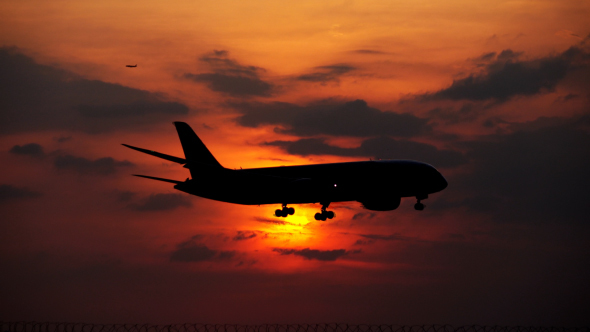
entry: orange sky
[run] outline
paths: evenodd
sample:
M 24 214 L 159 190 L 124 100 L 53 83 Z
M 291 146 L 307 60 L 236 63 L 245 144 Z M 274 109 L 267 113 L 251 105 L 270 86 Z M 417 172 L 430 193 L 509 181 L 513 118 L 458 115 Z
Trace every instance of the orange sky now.
M 255 323 L 332 321 L 406 323 L 588 324 L 588 286 L 574 275 L 589 277 L 586 237 L 590 232 L 583 218 L 588 208 L 575 206 L 560 216 L 571 201 L 586 202 L 588 177 L 569 178 L 589 164 L 584 139 L 588 137 L 590 2 L 586 1 L 218 1 L 22 1 L 0 1 L 1 89 L 0 165 L 1 263 L 11 271 L 1 279 L 0 320 L 52 320 L 102 322 L 232 322 Z M 390 158 L 425 158 L 448 177 L 450 188 L 427 199 L 425 212 L 413 210 L 414 199 L 405 198 L 397 211 L 379 212 L 364 210 L 359 202 L 331 204 L 338 217 L 324 223 L 312 219 L 320 205 L 296 205 L 296 214 L 285 219 L 271 216 L 278 206 L 242 206 L 210 201 L 175 191 L 169 184 L 130 177 L 133 173 L 183 180 L 190 175 L 184 167 L 123 148 L 124 143 L 182 157 L 183 153 L 171 121 L 187 121 L 222 164 L 229 169 Z M 374 109 L 375 127 L 392 113 L 423 121 L 419 131 L 408 134 L 391 131 L 368 133 L 357 131 Z M 341 106 L 356 100 L 367 102 L 348 126 L 329 127 Z M 307 138 L 338 153 L 322 153 L 307 145 L 304 154 L 288 149 Z M 328 260 L 304 255 L 305 248 L 336 257 Z M 538 280 L 534 277 L 558 269 L 565 272 Z M 174 258 L 190 252 L 199 254 L 183 262 Z M 322 108 L 335 110 L 311 122 Z M 86 109 L 102 109 L 102 116 L 83 113 Z M 236 86 L 220 84 L 215 77 L 223 77 Z M 399 152 L 382 142 L 398 142 Z M 555 206 L 542 200 L 558 196 Z

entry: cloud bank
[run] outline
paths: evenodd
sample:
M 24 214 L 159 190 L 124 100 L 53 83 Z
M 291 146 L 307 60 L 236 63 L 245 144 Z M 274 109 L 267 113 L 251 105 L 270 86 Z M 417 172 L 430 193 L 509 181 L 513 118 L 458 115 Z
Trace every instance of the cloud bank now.
M 370 106 L 363 100 L 347 101 L 323 100 L 303 106 L 284 102 L 260 103 L 234 103 L 230 105 L 241 114 L 235 121 L 239 124 L 246 127 L 257 127 L 265 125 L 277 125 L 276 132 L 298 136 L 330 135 L 337 136 L 366 137 L 385 135 L 396 137 L 410 137 L 419 135 L 430 130 L 427 119 L 420 118 L 409 113 L 400 114 L 392 112 L 384 112 Z
M 494 52 L 483 55 L 480 59 L 486 61 L 491 60 L 484 68 L 483 72 L 476 74 L 472 74 L 465 78 L 453 81 L 450 87 L 418 97 L 424 100 L 439 100 L 443 99 L 480 101 L 489 100 L 505 101 L 516 96 L 529 96 L 548 91 L 552 91 L 560 81 L 564 79 L 568 73 L 589 65 L 590 53 L 580 45 L 571 47 L 560 54 L 531 60 L 519 60 L 520 54 L 508 49 L 503 51 L 498 55 Z
M 189 114 L 188 106 L 177 102 L 167 101 L 162 95 L 121 85 L 86 79 L 67 71 L 50 66 L 39 64 L 15 48 L 1 47 L 0 52 L 0 94 L 0 134 L 49 130 L 71 130 L 92 133 L 106 132 L 121 128 L 130 129 L 152 124 L 177 120 Z
M 346 249 L 324 250 L 312 249 L 308 248 L 300 249 L 274 248 L 273 251 L 278 253 L 281 255 L 293 255 L 302 257 L 307 260 L 332 261 L 336 260 L 351 253 L 351 252 L 344 250 Z
M 23 199 L 39 197 L 41 196 L 41 193 L 25 188 L 17 187 L 12 185 L 4 184 L 0 184 L 0 203 L 16 199 Z
M 224 261 L 228 261 L 235 257 L 236 253 L 235 251 L 223 251 L 211 249 L 204 244 L 197 242 L 201 237 L 197 235 L 188 240 L 177 245 L 177 250 L 171 253 L 170 258 L 170 262 L 192 262 L 215 261 L 219 262 Z
M 206 84 L 208 88 L 214 91 L 223 93 L 229 96 L 236 97 L 248 97 L 259 96 L 263 97 L 270 96 L 273 92 L 275 86 L 271 83 L 264 81 L 260 76 L 265 70 L 262 68 L 254 66 L 245 66 L 228 57 L 229 52 L 225 50 L 216 50 L 199 58 L 200 61 L 208 65 L 212 72 L 199 74 L 187 73 L 183 74 L 183 78 L 196 82 Z

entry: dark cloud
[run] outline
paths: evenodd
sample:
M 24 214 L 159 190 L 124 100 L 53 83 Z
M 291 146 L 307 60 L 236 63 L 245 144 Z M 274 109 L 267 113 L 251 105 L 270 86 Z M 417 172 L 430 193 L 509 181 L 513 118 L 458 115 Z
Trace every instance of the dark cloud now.
M 462 241 L 466 239 L 465 235 L 457 233 L 450 233 L 446 235 L 446 238 L 453 241 Z
M 257 235 L 255 232 L 251 231 L 237 231 L 237 235 L 233 238 L 233 241 L 241 241 L 251 239 L 257 236 Z
M 510 134 L 489 136 L 481 140 L 465 143 L 470 161 L 471 173 L 451 176 L 448 180 L 452 185 L 444 200 L 432 204 L 434 208 L 438 206 L 454 209 L 463 205 L 472 211 L 492 216 L 497 222 L 511 222 L 534 223 L 546 222 L 579 223 L 586 222 L 590 213 L 590 205 L 585 203 L 590 201 L 590 151 L 587 146 L 590 141 L 590 115 L 570 119 L 560 118 L 541 118 L 528 123 L 513 125 L 509 128 L 515 132 Z
M 117 200 L 121 202 L 130 202 L 136 195 L 136 193 L 129 191 L 118 192 L 118 196 Z
M 236 255 L 237 254 L 236 251 L 218 251 L 216 257 L 214 258 L 218 261 L 229 261 L 233 259 Z
M 505 49 L 507 50 L 503 50 L 498 56 L 497 59 L 500 60 L 509 60 L 518 58 L 519 56 L 523 54 L 523 52 L 514 52 L 514 51 L 510 49 Z
M 284 102 L 262 103 L 238 103 L 231 105 L 242 114 L 235 120 L 241 125 L 247 127 L 256 127 L 264 125 L 277 125 L 282 128 L 275 129 L 279 132 L 298 136 L 327 135 L 365 137 L 383 135 L 402 137 L 408 137 L 415 136 L 430 130 L 426 120 L 407 113 L 401 114 L 390 112 L 383 112 L 375 108 L 369 107 L 364 100 L 358 100 L 346 102 L 331 100 L 323 100 L 303 106 Z
M 373 240 L 394 241 L 411 241 L 416 240 L 416 238 L 404 236 L 398 233 L 394 233 L 396 234 L 387 235 L 373 234 L 359 234 L 361 237 Z
M 578 99 L 581 97 L 579 94 L 570 93 L 564 96 L 559 98 L 558 100 L 561 101 L 566 102 L 571 100 Z
M 564 79 L 568 73 L 581 67 L 587 67 L 590 59 L 590 53 L 580 47 L 572 47 L 561 54 L 533 60 L 517 60 L 521 54 L 508 49 L 501 52 L 493 61 L 486 65 L 483 73 L 477 74 L 472 74 L 465 78 L 453 81 L 451 86 L 436 92 L 420 96 L 419 99 L 428 100 L 446 99 L 453 100 L 471 100 L 476 101 L 491 100 L 504 101 L 515 96 L 528 96 L 547 91 L 552 91 L 558 83 Z M 481 60 L 488 60 L 494 58 L 495 53 L 489 53 L 482 56 Z
M 325 83 L 331 81 L 337 82 L 341 76 L 347 73 L 356 69 L 358 69 L 354 67 L 346 64 L 338 64 L 334 65 L 331 65 L 315 67 L 315 71 L 310 73 L 301 75 L 296 77 L 295 79 L 301 81 L 316 82 Z
M 338 155 L 355 156 L 359 154 L 353 149 L 337 147 L 326 144 L 324 139 L 311 138 L 309 139 L 302 139 L 295 141 L 275 141 L 264 143 L 267 145 L 280 147 L 281 148 L 290 154 L 295 155 L 300 155 L 304 156 L 311 155 Z
M 182 262 L 195 262 L 211 260 L 218 253 L 214 250 L 210 249 L 204 245 L 192 244 L 188 245 L 184 244 L 180 244 L 178 249 L 171 254 L 170 259 L 171 261 Z
M 228 52 L 224 50 L 219 51 L 214 51 L 201 57 L 199 60 L 208 64 L 213 72 L 200 74 L 184 73 L 183 78 L 206 84 L 211 90 L 224 93 L 234 97 L 267 96 L 271 95 L 275 87 L 272 83 L 269 83 L 261 79 L 260 74 L 266 71 L 262 68 L 254 66 L 245 66 L 240 64 L 236 61 L 228 58 Z
M 59 143 L 62 143 L 72 140 L 72 136 L 62 136 L 58 137 L 56 137 L 53 139 Z
M 221 251 L 210 249 L 205 245 L 196 241 L 200 239 L 200 237 L 192 237 L 192 238 L 177 245 L 177 250 L 170 255 L 170 261 L 175 262 L 191 262 L 214 261 L 227 261 L 232 259 L 236 255 L 236 251 Z
M 292 225 L 294 224 L 281 219 L 270 219 L 266 218 L 256 217 L 255 220 L 262 223 L 268 223 L 278 225 Z
M 160 193 L 156 194 L 152 194 L 141 202 L 140 204 L 131 204 L 128 206 L 132 209 L 139 211 L 164 211 L 173 210 L 180 207 L 191 207 L 192 204 L 188 196 L 184 194 L 166 193 Z
M 256 221 L 264 223 L 268 223 L 280 225 L 285 225 L 286 223 L 286 221 L 277 219 L 276 220 L 272 219 L 260 218 L 256 218 L 255 217 Z
M 206 83 L 211 90 L 226 93 L 234 97 L 259 96 L 270 96 L 272 85 L 263 81 L 257 77 L 253 77 L 230 75 L 217 73 L 195 74 L 186 73 L 183 77 L 194 81 Z
M 30 143 L 22 146 L 18 145 L 13 146 L 9 151 L 11 153 L 19 155 L 28 155 L 36 157 L 43 157 L 45 154 L 41 145 L 36 143 Z
M 486 119 L 482 122 L 482 126 L 486 128 L 492 128 L 497 127 L 501 125 L 507 125 L 510 123 L 499 117 L 492 117 L 487 119 Z
M 116 84 L 82 78 L 70 72 L 50 66 L 37 64 L 34 60 L 20 53 L 16 48 L 0 48 L 0 109 L 0 132 L 5 134 L 18 132 L 44 130 L 76 130 L 93 133 L 110 131 L 119 128 L 129 129 L 148 124 L 176 120 L 189 112 L 185 105 L 167 101 L 161 95 Z
M 367 139 L 361 143 L 360 147 L 352 148 L 345 148 L 333 146 L 326 143 L 324 139 L 302 139 L 295 141 L 276 141 L 264 143 L 273 146 L 277 146 L 292 154 L 305 156 L 310 155 L 326 155 L 349 156 L 349 157 L 358 156 L 371 157 L 375 159 L 401 159 L 418 160 L 429 163 L 438 167 L 453 167 L 461 165 L 467 162 L 467 158 L 460 152 L 449 150 L 440 150 L 433 146 L 428 144 L 404 140 L 398 140 L 387 137 L 376 137 Z
M 490 53 L 486 53 L 477 58 L 477 60 L 488 61 L 492 60 L 496 57 L 497 53 L 495 52 L 488 52 Z
M 452 107 L 438 107 L 433 109 L 428 112 L 429 117 L 432 119 L 437 119 L 441 121 L 446 124 L 456 124 L 462 122 L 471 122 L 479 118 L 483 113 L 482 109 L 472 103 L 465 103 L 458 108 Z
M 473 60 L 478 63 L 484 63 L 488 64 L 497 61 L 501 61 L 514 60 L 521 56 L 524 52 L 515 52 L 510 49 L 505 49 L 499 53 L 495 52 L 491 52 L 485 53 L 478 57 Z
M 119 168 L 124 167 L 130 167 L 135 165 L 128 161 L 118 161 L 110 157 L 106 157 L 93 160 L 70 155 L 57 155 L 54 161 L 54 165 L 58 170 L 71 171 L 80 174 L 105 175 L 111 175 L 116 173 Z
M 198 241 L 203 240 L 207 236 L 203 234 L 197 234 L 193 236 L 192 236 L 189 241 L 191 240 Z M 217 237 L 222 237 L 225 235 L 221 234 L 218 234 Z
M 139 101 L 130 104 L 120 105 L 79 105 L 77 108 L 78 112 L 84 117 L 98 119 L 102 118 L 106 119 L 110 118 L 115 119 L 139 117 L 144 117 L 156 114 L 160 114 L 180 116 L 187 114 L 187 107 L 182 104 L 174 102 L 155 102 Z
M 26 188 L 21 188 L 6 184 L 2 184 L 0 187 L 0 203 L 10 200 L 16 199 L 33 198 L 41 196 L 41 193 L 36 192 L 30 190 Z
M 374 218 L 377 214 L 372 212 L 360 212 L 353 215 L 352 220 L 357 220 L 370 219 Z
M 215 51 L 206 54 L 200 57 L 199 60 L 207 64 L 216 72 L 230 74 L 236 74 L 238 75 L 243 74 L 249 76 L 253 76 L 260 72 L 264 72 L 263 68 L 255 66 L 245 66 L 240 64 L 236 61 L 232 59 L 229 59 L 229 51 L 225 50 L 213 50 Z
M 278 248 L 274 248 L 272 251 L 277 252 L 281 255 L 291 255 L 300 256 L 308 260 L 332 261 L 347 255 L 352 253 L 344 249 L 326 250 L 321 250 L 305 248 L 306 249 L 296 249 Z

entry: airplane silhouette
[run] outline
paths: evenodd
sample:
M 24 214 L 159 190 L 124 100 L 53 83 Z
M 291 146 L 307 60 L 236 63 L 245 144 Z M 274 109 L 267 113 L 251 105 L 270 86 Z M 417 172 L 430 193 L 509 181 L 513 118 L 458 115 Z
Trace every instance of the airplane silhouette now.
M 139 177 L 166 182 L 173 183 L 175 189 L 194 195 L 218 201 L 245 205 L 282 204 L 282 209 L 275 210 L 275 216 L 284 218 L 295 213 L 294 207 L 286 207 L 290 204 L 321 203 L 321 212 L 315 214 L 315 219 L 324 221 L 335 216 L 334 212 L 326 210 L 331 202 L 358 201 L 368 210 L 379 211 L 394 210 L 399 207 L 402 197 L 416 197 L 417 203 L 413 206 L 417 210 L 424 210 L 424 204 L 420 202 L 433 193 L 441 191 L 447 187 L 447 180 L 432 166 L 422 162 L 407 160 L 384 160 L 257 168 L 233 170 L 223 167 L 214 157 L 188 124 L 181 122 L 174 122 L 185 156 L 181 158 L 124 144 L 127 147 L 153 156 L 184 165 L 190 171 L 191 177 L 183 181 L 133 174 Z
M 126 67 L 133 68 L 137 67 L 137 64 L 133 65 L 126 65 Z

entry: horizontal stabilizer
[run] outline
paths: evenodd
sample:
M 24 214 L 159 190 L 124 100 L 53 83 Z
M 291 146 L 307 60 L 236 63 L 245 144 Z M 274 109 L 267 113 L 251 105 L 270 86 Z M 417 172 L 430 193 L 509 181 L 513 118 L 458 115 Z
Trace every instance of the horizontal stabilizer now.
M 183 181 L 181 181 L 169 179 L 162 178 L 143 175 L 132 174 L 135 176 L 149 179 L 166 182 L 177 184 L 183 183 Z
M 181 164 L 185 164 L 187 162 L 186 159 L 181 158 L 161 153 L 150 150 L 140 148 L 132 146 L 126 144 L 122 144 L 122 145 L 134 150 L 142 152 L 150 155 L 177 163 Z

